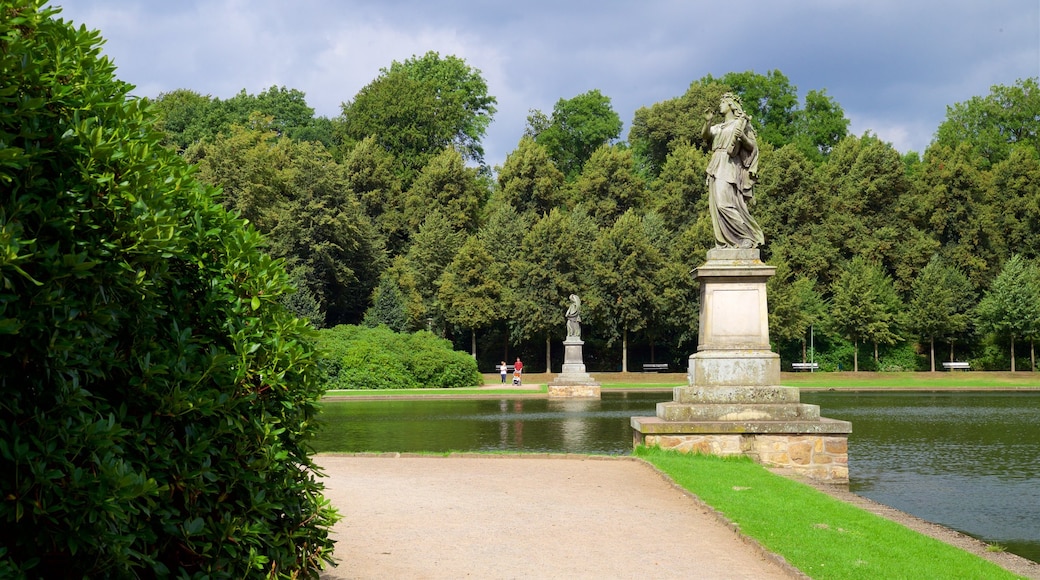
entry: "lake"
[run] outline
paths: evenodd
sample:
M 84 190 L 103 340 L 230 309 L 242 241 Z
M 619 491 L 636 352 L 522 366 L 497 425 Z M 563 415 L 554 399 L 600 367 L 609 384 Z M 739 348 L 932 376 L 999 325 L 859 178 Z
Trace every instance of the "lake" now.
M 1040 562 L 1040 393 L 892 392 L 848 392 L 820 391 L 802 393 L 802 402 L 820 405 L 823 416 L 853 422 L 849 443 L 850 490 L 865 497 L 1001 546 L 1018 555 Z M 527 398 L 388 400 L 326 403 L 323 419 L 326 424 L 314 446 L 319 451 L 359 452 L 364 451 L 426 452 L 477 451 L 629 454 L 632 448 L 631 415 L 654 415 L 656 402 L 671 400 L 671 392 L 607 393 L 599 400 Z

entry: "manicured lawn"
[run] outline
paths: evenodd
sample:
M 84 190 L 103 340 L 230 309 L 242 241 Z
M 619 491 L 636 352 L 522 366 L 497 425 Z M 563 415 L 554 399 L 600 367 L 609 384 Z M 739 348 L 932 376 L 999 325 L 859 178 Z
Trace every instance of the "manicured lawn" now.
M 841 501 L 802 483 L 774 474 L 747 458 L 725 458 L 684 454 L 652 448 L 638 447 L 633 454 L 650 462 L 676 482 L 739 526 L 740 530 L 814 579 L 943 578 L 1018 578 L 1013 574 L 975 555 L 911 530 L 896 523 Z

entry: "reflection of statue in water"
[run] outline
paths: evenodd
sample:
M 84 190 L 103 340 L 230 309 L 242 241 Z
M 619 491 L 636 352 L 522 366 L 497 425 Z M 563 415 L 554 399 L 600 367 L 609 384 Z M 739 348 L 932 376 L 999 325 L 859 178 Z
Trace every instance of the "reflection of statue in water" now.
M 719 111 L 726 118 L 720 123 L 711 125 L 715 113 L 710 110 L 705 112 L 702 133 L 704 139 L 710 142 L 712 155 L 706 170 L 710 213 L 713 224 L 717 247 L 740 248 L 749 249 L 764 244 L 763 232 L 748 210 L 747 203 L 753 196 L 752 188 L 757 178 L 759 151 L 754 130 L 750 123 L 750 118 L 743 110 L 738 96 L 732 93 L 725 93 L 720 100 Z
M 575 293 L 569 296 L 570 304 L 565 314 L 567 322 L 567 339 L 575 338 L 580 339 L 581 331 L 581 325 L 580 327 L 581 318 L 580 314 L 581 302 L 579 298 Z

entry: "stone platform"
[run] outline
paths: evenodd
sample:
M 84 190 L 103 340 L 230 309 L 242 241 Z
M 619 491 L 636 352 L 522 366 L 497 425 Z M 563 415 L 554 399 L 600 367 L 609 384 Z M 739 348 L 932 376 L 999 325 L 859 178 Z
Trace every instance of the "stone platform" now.
M 547 394 L 549 398 L 601 398 L 601 385 L 587 373 L 583 360 L 582 347 L 584 343 L 579 338 L 569 337 L 564 341 L 565 357 L 561 374 L 554 378 L 547 386 Z
M 765 465 L 785 468 L 811 479 L 841 484 L 848 482 L 847 436 L 851 431 L 851 423 L 820 417 L 819 406 L 800 403 L 799 389 L 780 386 L 780 357 L 770 350 L 766 288 L 766 282 L 776 269 L 761 263 L 758 250 L 717 249 L 708 251 L 708 262 L 696 270 L 700 285 L 701 310 L 697 352 L 689 357 L 688 386 L 674 388 L 673 401 L 658 403 L 655 417 L 631 417 L 634 445 L 656 446 L 677 451 L 721 455 L 746 455 Z

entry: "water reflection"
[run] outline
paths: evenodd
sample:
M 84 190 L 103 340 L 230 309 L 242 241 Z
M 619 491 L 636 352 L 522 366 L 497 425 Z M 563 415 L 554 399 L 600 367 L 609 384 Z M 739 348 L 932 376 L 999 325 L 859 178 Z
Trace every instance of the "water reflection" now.
M 890 393 L 802 392 L 802 402 L 820 405 L 823 416 L 851 421 L 854 427 L 849 442 L 851 490 L 870 499 L 1005 547 L 1012 552 L 1040 562 L 1040 461 L 1040 393 Z M 631 450 L 630 416 L 654 414 L 657 402 L 671 400 L 671 391 L 651 393 L 604 393 L 602 400 L 537 399 L 383 400 L 326 404 L 323 418 L 326 424 L 314 446 L 320 451 L 387 451 L 410 452 L 487 451 L 628 454 Z

